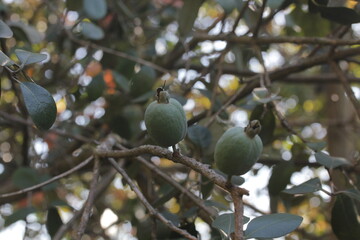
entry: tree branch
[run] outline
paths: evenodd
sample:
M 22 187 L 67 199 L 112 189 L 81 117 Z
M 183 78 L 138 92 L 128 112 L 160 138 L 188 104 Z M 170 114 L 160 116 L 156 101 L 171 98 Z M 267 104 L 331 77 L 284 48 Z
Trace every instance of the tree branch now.
M 281 44 L 285 43 L 296 44 L 307 44 L 320 45 L 325 46 L 323 45 L 338 46 L 345 46 L 356 45 L 360 44 L 360 39 L 353 40 L 355 39 L 338 39 L 322 37 L 295 37 L 291 36 L 275 37 L 270 36 L 255 38 L 247 36 L 238 36 L 234 34 L 233 35 L 225 34 L 210 35 L 205 33 L 197 32 L 194 35 L 194 39 L 198 41 L 226 41 L 230 43 L 233 43 L 245 45 L 255 44 L 259 45 L 270 44 Z
M 331 67 L 336 74 L 340 80 L 342 84 L 347 95 L 351 102 L 354 107 L 355 111 L 357 114 L 358 118 L 360 118 L 360 104 L 358 100 L 357 100 L 353 91 L 345 74 L 341 69 L 337 63 L 333 61 L 329 61 L 331 62 L 329 63 Z
M 91 215 L 91 210 L 92 210 L 95 197 L 95 192 L 99 177 L 100 167 L 100 160 L 96 157 L 95 156 L 95 161 L 93 169 L 93 176 L 87 200 L 85 204 L 84 209 L 82 216 L 76 235 L 76 239 L 80 240 L 85 231 L 87 223 Z
M 243 203 L 242 194 L 236 191 L 237 188 L 233 188 L 235 189 L 231 192 L 232 199 L 234 204 L 235 214 L 234 212 L 235 224 L 235 230 L 234 235 L 235 235 L 234 239 L 237 240 L 244 240 L 243 223 L 243 211 L 244 213 Z
M 94 153 L 100 157 L 108 157 L 119 158 L 134 157 L 139 156 L 143 154 L 150 154 L 171 160 L 175 162 L 180 163 L 192 169 L 193 170 L 198 172 L 211 180 L 217 185 L 225 190 L 229 191 L 229 187 L 225 178 L 212 169 L 211 169 L 210 165 L 204 164 L 200 162 L 193 158 L 188 157 L 180 154 L 181 153 L 174 153 L 164 148 L 158 146 L 150 145 L 143 145 L 136 148 L 131 149 L 127 150 L 121 150 L 119 151 L 115 150 L 111 151 L 105 150 L 98 150 Z M 240 188 L 243 195 L 249 195 L 249 193 L 246 189 Z
M 116 170 L 121 174 L 124 179 L 129 185 L 131 188 L 136 194 L 139 199 L 147 209 L 150 213 L 151 216 L 154 216 L 168 227 L 175 232 L 176 232 L 188 239 L 193 240 L 197 240 L 197 238 L 193 236 L 186 231 L 177 227 L 170 221 L 163 216 L 155 209 L 152 206 L 147 200 L 140 190 L 137 186 L 127 174 L 125 170 L 118 165 L 116 161 L 113 158 L 109 157 L 107 159 Z
M 117 172 L 113 169 L 112 169 L 104 176 L 103 176 L 101 181 L 97 185 L 94 195 L 95 203 L 98 199 L 97 196 L 99 196 L 109 185 L 111 183 Z M 66 224 L 62 225 L 58 231 L 57 232 L 52 240 L 61 240 L 62 238 L 65 234 L 74 224 L 76 220 L 80 217 L 83 212 L 85 208 L 85 204 L 80 210 L 76 212 L 72 218 Z
M 24 189 L 17 191 L 9 193 L 2 194 L 0 195 L 0 199 L 3 198 L 11 197 L 17 195 L 33 191 L 37 189 L 47 185 L 58 180 L 67 176 L 73 173 L 82 168 L 88 164 L 93 160 L 93 156 L 91 156 L 79 164 L 69 170 L 50 179 L 41 183 Z
M 167 174 L 162 171 L 152 163 L 148 161 L 142 157 L 139 156 L 134 158 L 140 162 L 146 167 L 158 175 L 175 188 L 179 190 L 182 194 L 186 195 L 192 202 L 202 210 L 210 217 L 214 215 L 213 211 L 209 208 L 204 205 L 203 200 L 199 198 L 194 194 L 177 182 Z M 119 144 L 115 145 L 120 149 L 125 150 L 129 150 L 123 146 Z

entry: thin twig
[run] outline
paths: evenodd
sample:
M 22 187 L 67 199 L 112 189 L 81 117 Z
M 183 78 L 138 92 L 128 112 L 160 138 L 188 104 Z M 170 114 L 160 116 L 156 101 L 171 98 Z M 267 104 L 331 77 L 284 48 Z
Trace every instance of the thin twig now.
M 17 191 L 9 193 L 1 194 L 0 197 L 1 198 L 11 197 L 17 195 L 33 191 L 37 189 L 47 185 L 58 180 L 67 176 L 77 171 L 82 168 L 88 164 L 93 160 L 93 156 L 91 156 L 79 164 L 67 171 L 52 178 L 41 183 L 24 189 Z
M 93 176 L 87 200 L 85 204 L 84 209 L 79 226 L 76 235 L 76 239 L 80 240 L 85 231 L 86 227 L 87 224 L 91 215 L 91 211 L 93 207 L 95 196 L 95 190 L 98 182 L 100 169 L 100 161 L 98 157 L 95 157 L 95 160 L 93 170 Z
M 358 118 L 360 118 L 360 102 L 357 100 L 355 95 L 350 85 L 346 76 L 337 63 L 333 61 L 329 61 L 331 62 L 329 63 L 331 67 L 336 74 L 340 80 L 343 86 L 346 93 L 354 107 L 357 114 Z
M 75 135 L 69 132 L 55 128 L 50 128 L 52 129 L 47 130 L 47 132 L 51 132 L 57 134 L 57 135 L 69 138 L 82 142 L 87 143 L 91 142 L 98 143 L 98 142 L 80 135 Z M 2 111 L 0 111 L 0 117 L 10 121 L 10 123 L 17 123 L 28 126 L 32 127 L 32 129 L 36 130 L 40 132 L 42 132 L 40 130 L 36 128 L 32 122 L 20 117 L 15 116 Z
M 247 36 L 238 36 L 231 34 L 225 34 L 211 35 L 201 32 L 195 32 L 194 35 L 194 39 L 198 41 L 226 41 L 230 43 L 242 44 L 243 45 L 256 44 L 260 45 L 269 44 L 282 44 L 287 43 L 300 45 L 305 44 L 319 45 L 342 46 L 348 45 L 348 46 L 360 44 L 360 39 L 341 39 L 326 37 L 304 37 L 282 36 L 277 37 L 271 36 L 267 36 L 255 38 Z
M 239 11 L 239 13 L 237 17 L 234 22 L 234 25 L 233 25 L 231 33 L 234 34 L 235 34 L 237 27 L 240 21 L 243 17 L 245 13 L 248 8 L 249 2 L 249 0 L 245 2 L 244 2 L 242 7 Z
M 284 77 L 290 75 L 288 74 L 299 72 L 314 66 L 326 63 L 330 60 L 336 60 L 341 59 L 352 56 L 358 55 L 360 52 L 360 47 L 349 49 L 339 51 L 334 53 L 330 56 L 327 54 L 325 54 L 311 58 L 310 58 L 293 65 L 286 66 L 282 68 L 269 72 L 269 78 L 273 81 Z M 260 78 L 261 74 L 257 74 L 249 79 L 245 85 L 239 89 L 238 89 L 236 93 L 223 103 L 222 107 L 215 113 L 213 115 L 209 121 L 214 121 L 217 116 L 232 104 L 246 96 L 251 93 L 254 88 L 259 86 Z
M 253 38 L 256 38 L 257 37 L 261 26 L 263 21 L 263 14 L 266 6 L 267 0 L 263 0 L 262 3 L 262 5 L 260 11 L 259 18 L 255 27 L 253 31 Z
M 142 157 L 139 156 L 135 158 L 135 159 L 140 162 L 146 167 L 155 173 L 162 178 L 167 182 L 186 196 L 198 207 L 204 211 L 210 217 L 214 215 L 213 211 L 211 211 L 211 209 L 204 205 L 203 200 L 199 198 L 194 194 L 190 191 L 177 182 L 170 176 L 162 171 L 156 166 Z M 125 150 L 129 150 L 123 146 L 119 144 L 115 145 L 120 149 Z
M 114 168 L 118 171 L 136 194 L 138 198 L 143 204 L 146 208 L 149 211 L 150 215 L 155 217 L 162 222 L 168 227 L 175 232 L 176 232 L 181 235 L 188 239 L 195 240 L 197 240 L 197 238 L 193 236 L 186 231 L 175 226 L 172 222 L 167 219 L 162 215 L 155 209 L 153 207 L 147 200 L 141 191 L 128 175 L 124 169 L 118 165 L 116 161 L 112 158 L 107 158 L 108 160 Z
M 75 212 L 75 213 L 71 219 L 65 224 L 61 226 L 57 232 L 52 240 L 61 240 L 66 233 L 74 224 L 77 219 L 80 218 L 84 210 L 85 206 L 85 204 L 79 211 Z M 97 185 L 95 193 L 95 201 L 96 201 L 100 198 L 97 198 L 109 185 L 111 183 L 117 172 L 113 169 L 111 169 L 106 175 L 102 177 L 102 179 L 98 185 Z
M 120 51 L 96 44 L 92 42 L 76 38 L 69 30 L 65 29 L 65 31 L 70 40 L 84 46 L 100 50 L 107 53 L 126 59 L 143 65 L 148 66 L 158 71 L 166 74 L 171 73 L 166 69 L 149 61 L 128 54 Z

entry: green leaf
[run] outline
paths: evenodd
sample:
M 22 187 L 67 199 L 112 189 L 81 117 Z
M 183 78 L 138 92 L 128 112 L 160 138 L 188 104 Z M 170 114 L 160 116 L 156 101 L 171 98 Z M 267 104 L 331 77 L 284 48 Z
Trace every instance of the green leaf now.
M 22 189 L 33 186 L 41 182 L 39 173 L 34 169 L 29 167 L 20 167 L 13 173 L 12 178 L 13 184 L 20 189 Z
M 77 11 L 81 10 L 83 5 L 82 1 L 76 0 L 66 0 L 66 8 L 71 11 Z
M 179 30 L 181 36 L 185 36 L 189 34 L 191 31 L 198 14 L 199 9 L 203 2 L 203 0 L 184 0 L 184 4 L 182 8 L 181 8 L 178 16 Z
M 268 182 L 268 190 L 270 197 L 270 208 L 272 212 L 277 212 L 279 197 L 280 193 L 284 190 L 289 183 L 292 175 L 296 170 L 296 168 L 292 162 L 284 162 L 274 166 L 272 170 L 271 176 Z
M 10 27 L 14 30 L 14 28 L 16 28 L 20 30 L 24 34 L 28 41 L 30 41 L 31 44 L 35 44 L 39 43 L 44 39 L 44 35 L 38 32 L 38 30 L 34 27 L 30 25 L 24 23 L 20 21 L 15 22 L 9 21 L 11 22 L 7 22 Z
M 37 63 L 43 61 L 47 59 L 47 55 L 45 54 L 39 53 L 35 53 L 29 52 L 21 49 L 17 49 L 16 48 L 15 53 L 17 57 L 23 65 L 28 65 L 33 63 Z
M 49 234 L 52 238 L 53 238 L 59 229 L 63 224 L 62 220 L 60 216 L 56 207 L 50 207 L 48 210 L 46 222 L 46 227 Z
M 13 32 L 12 31 L 6 23 L 1 20 L 0 21 L 0 38 L 11 38 L 13 36 Z
M 142 103 L 147 101 L 151 98 L 154 97 L 154 91 L 152 90 L 149 91 L 135 98 L 130 102 L 135 103 Z
M 316 153 L 315 154 L 315 158 L 318 163 L 328 168 L 334 168 L 345 165 L 348 165 L 349 163 L 346 159 L 337 157 L 332 157 L 322 152 L 318 152 Z
M 240 9 L 243 4 L 243 2 L 242 1 L 234 0 L 216 0 L 217 3 L 223 8 L 225 13 L 228 14 L 229 14 L 235 9 Z
M 197 146 L 202 148 L 204 149 L 208 147 L 211 143 L 211 139 L 212 139 L 211 133 L 206 127 L 199 125 L 193 125 L 188 128 L 188 132 L 187 132 L 189 140 L 192 142 Z
M 86 88 L 86 91 L 88 95 L 89 100 L 92 101 L 96 100 L 97 99 L 102 96 L 105 89 L 106 85 L 103 78 L 103 74 L 101 73 L 97 75 L 96 75 L 89 84 Z
M 349 197 L 360 202 L 360 191 L 356 189 L 346 189 L 348 190 L 339 191 L 339 192 L 344 194 Z
M 4 67 L 5 66 L 11 66 L 11 65 L 15 64 L 9 57 L 0 50 L 0 65 Z
M 84 21 L 80 23 L 81 28 L 81 32 L 85 38 L 87 38 L 93 40 L 99 40 L 103 38 L 104 36 L 104 32 L 101 28 L 94 24 L 90 22 L 88 22 Z
M 152 88 L 156 80 L 156 73 L 154 69 L 150 67 L 146 66 L 142 66 L 139 72 L 135 73 L 132 77 L 130 83 L 130 94 L 134 97 L 138 97 L 150 91 L 152 91 L 153 95 L 155 95 L 155 93 Z
M 112 72 L 112 73 L 114 77 L 115 82 L 119 88 L 120 87 L 124 92 L 128 93 L 130 89 L 129 84 L 129 83 L 128 79 L 123 75 L 118 73 L 119 72 L 113 71 Z
M 327 143 L 325 142 L 309 142 L 305 144 L 307 145 L 307 146 L 313 150 L 317 152 L 320 151 L 326 147 Z
M 245 238 L 274 238 L 283 236 L 293 231 L 298 228 L 301 223 L 303 219 L 302 217 L 296 215 L 284 213 L 274 214 L 266 215 L 254 218 L 249 223 L 245 232 Z
M 161 212 L 161 216 L 162 215 L 167 219 L 172 222 L 175 226 L 179 226 L 180 224 L 180 220 L 178 216 L 169 212 L 165 210 Z
M 337 237 L 341 240 L 351 240 L 360 239 L 360 224 L 357 218 L 358 214 L 355 207 L 353 200 L 349 197 L 344 194 L 339 194 L 341 195 L 337 195 L 331 214 L 332 214 L 331 219 L 331 224 L 333 231 Z
M 107 11 L 107 4 L 105 0 L 83 0 L 83 5 L 84 11 L 87 17 L 88 17 L 91 19 L 98 20 L 102 18 L 106 15 Z
M 292 175 L 295 171 L 296 169 L 294 165 L 290 162 L 283 162 L 273 167 L 271 176 L 269 180 L 268 186 L 268 190 L 270 195 L 277 195 L 282 191 L 284 190 L 286 186 L 290 183 L 290 180 Z
M 21 82 L 20 85 L 26 107 L 34 123 L 38 128 L 42 130 L 46 130 L 50 128 L 53 124 L 56 118 L 57 110 L 55 102 L 53 98 L 49 92 L 42 87 L 32 82 Z
M 212 224 L 212 227 L 214 227 L 223 231 L 228 237 L 233 231 L 234 233 L 235 225 L 235 220 L 234 213 L 224 213 L 226 214 L 222 214 L 216 217 Z M 249 220 L 249 218 L 245 216 L 243 216 L 243 221 L 245 225 Z
M 48 191 L 56 189 L 58 185 L 56 181 L 54 182 L 53 182 L 42 187 L 42 188 L 44 191 Z M 39 183 L 44 182 L 52 178 L 51 177 L 51 176 L 47 174 L 41 174 L 39 177 Z
M 35 208 L 31 207 L 25 207 L 27 208 L 22 208 L 17 210 L 13 212 L 14 213 L 5 218 L 5 227 L 10 225 L 20 220 L 25 220 L 28 215 L 35 212 L 36 210 Z
M 302 194 L 315 192 L 321 190 L 321 183 L 319 178 L 313 178 L 299 185 L 293 187 L 289 189 L 287 189 L 283 191 L 282 192 L 290 194 Z
M 205 206 L 213 207 L 219 209 L 219 210 L 223 210 L 227 211 L 230 210 L 229 207 L 219 202 L 218 202 L 211 200 L 205 200 L 204 203 Z
M 360 14 L 355 10 L 351 8 L 348 8 L 347 5 L 348 1 L 330 0 L 326 2 L 326 6 L 325 4 L 319 4 L 319 2 L 315 0 L 312 0 L 312 11 L 319 12 L 323 18 L 342 24 L 347 25 L 360 22 Z
M 252 112 L 250 117 L 250 121 L 253 120 L 259 120 L 262 127 L 262 129 L 259 134 L 260 138 L 261 138 L 264 145 L 265 145 L 271 142 L 274 136 L 275 126 L 276 128 L 276 122 L 275 117 L 271 109 L 270 108 L 266 108 L 265 109 L 264 104 L 261 104 L 256 106 Z
M 276 94 L 271 93 L 269 90 L 263 87 L 259 88 L 255 88 L 252 93 L 253 96 L 253 100 L 260 103 L 264 104 L 268 103 L 272 101 L 281 99 L 281 97 Z
M 240 176 L 236 176 L 235 175 L 231 176 L 231 183 L 238 186 L 242 185 L 245 181 L 246 180 L 242 177 Z

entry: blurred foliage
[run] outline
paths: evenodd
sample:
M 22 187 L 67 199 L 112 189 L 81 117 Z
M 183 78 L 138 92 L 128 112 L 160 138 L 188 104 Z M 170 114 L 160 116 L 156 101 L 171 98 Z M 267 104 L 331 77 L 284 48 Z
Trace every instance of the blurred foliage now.
M 281 1 L 192 0 L 56 0 L 52 1 L 30 0 L 8 1 L 0 2 L 1 80 L 0 123 L 0 195 L 36 185 L 72 168 L 92 155 L 94 148 L 110 134 L 116 134 L 120 142 L 129 148 L 152 143 L 146 133 L 143 120 L 145 108 L 154 98 L 158 87 L 163 86 L 183 105 L 190 125 L 187 137 L 178 145 L 182 153 L 212 166 L 214 147 L 221 134 L 232 125 L 245 126 L 249 120 L 260 119 L 263 129 L 260 135 L 265 147 L 262 157 L 252 171 L 232 181 L 251 191 L 249 197 L 244 197 L 246 218 L 268 213 L 286 212 L 303 217 L 304 221 L 299 229 L 288 235 L 287 239 L 334 239 L 347 240 L 359 235 L 359 162 L 359 128 L 358 119 L 353 111 L 347 119 L 340 113 L 337 119 L 329 118 L 334 103 L 345 97 L 345 93 L 331 93 L 329 87 L 339 82 L 325 62 L 298 69 L 296 65 L 318 56 L 357 47 L 344 45 L 297 44 L 293 42 L 258 44 L 238 44 L 230 38 L 234 36 L 257 37 L 302 38 L 325 37 L 334 41 L 341 38 L 351 40 L 358 39 L 360 18 L 358 1 L 285 0 Z M 195 235 L 201 234 L 203 239 L 225 239 L 232 231 L 231 199 L 223 190 L 217 187 L 208 179 L 181 165 L 168 160 L 146 155 L 145 159 L 190 191 L 214 211 L 213 217 L 205 214 L 179 190 L 134 159 L 124 160 L 124 168 L 154 207 L 175 225 Z M 49 185 L 31 192 L 10 197 L 0 197 L 0 230 L 10 230 L 9 226 L 17 221 L 21 223 L 26 239 L 48 239 L 82 207 L 88 196 L 93 167 L 89 165 Z M 160 239 L 181 239 L 163 224 L 153 219 L 130 188 L 119 175 L 114 175 L 96 199 L 85 233 L 87 239 L 117 239 L 122 236 L 148 240 L 155 235 Z M 351 87 L 358 99 L 360 95 L 358 55 L 339 59 L 341 66 L 352 81 Z M 336 127 L 342 135 L 345 127 L 352 133 L 345 136 L 354 145 L 348 156 L 331 156 L 338 151 L 325 144 L 330 141 L 341 148 L 347 143 L 331 135 Z M 111 176 L 111 167 L 104 160 L 100 170 L 101 180 Z M 268 95 L 261 97 L 254 88 L 259 87 L 253 77 L 260 76 L 261 87 L 267 87 Z M 214 116 L 236 93 L 239 97 L 222 112 Z M 208 38 L 227 35 L 225 39 L 212 41 L 198 37 L 208 33 Z M 75 219 L 74 228 L 64 237 L 71 240 L 80 219 Z M 306 185 L 309 179 L 315 179 L 320 185 Z M 341 109 L 352 109 L 348 101 Z M 344 181 L 345 190 L 335 184 Z M 295 185 L 300 187 L 292 191 L 284 191 Z M 258 219 L 250 226 L 257 226 Z

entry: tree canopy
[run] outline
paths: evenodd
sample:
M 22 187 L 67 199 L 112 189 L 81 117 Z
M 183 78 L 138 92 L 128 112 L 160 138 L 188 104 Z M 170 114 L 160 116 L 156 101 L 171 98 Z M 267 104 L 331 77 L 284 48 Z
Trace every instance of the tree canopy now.
M 8 0 L 0 3 L 0 61 L 1 65 L 0 136 L 0 236 L 10 233 L 22 239 L 294 239 L 330 239 L 349 240 L 360 239 L 360 153 L 359 149 L 360 87 L 359 55 L 360 17 L 358 1 L 348 0 L 127 0 L 120 1 L 104 0 Z M 226 176 L 214 162 L 215 146 L 226 130 L 234 126 L 259 128 L 261 124 L 260 136 L 263 147 L 256 164 L 243 176 Z M 160 111 L 157 119 L 165 119 L 162 127 L 153 131 L 165 130 L 164 142 L 151 138 L 143 116 L 149 104 L 159 98 L 161 91 L 167 91 L 170 98 L 178 101 L 172 114 L 181 117 L 176 111 L 185 112 L 186 122 L 172 120 Z M 180 133 L 182 141 L 167 148 L 168 139 Z M 258 155 L 249 151 L 243 159 Z M 181 129 L 176 133 L 170 126 Z

